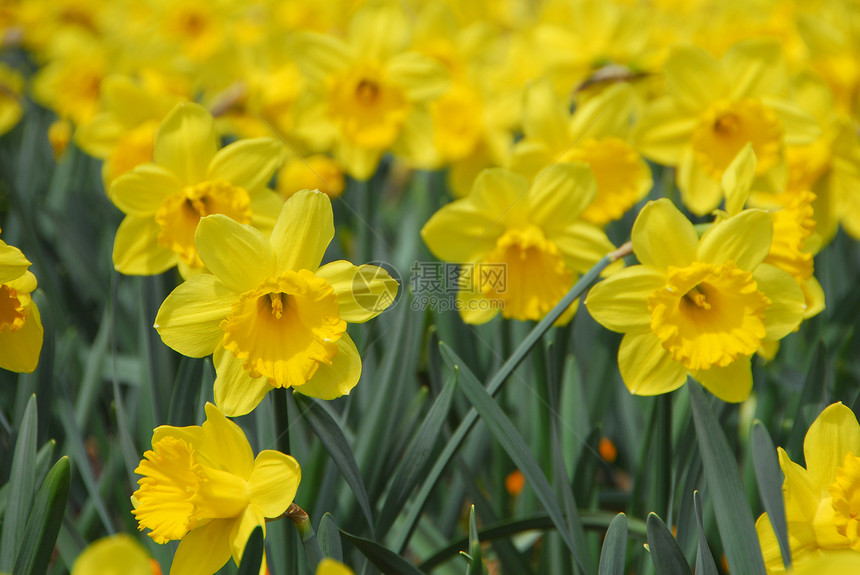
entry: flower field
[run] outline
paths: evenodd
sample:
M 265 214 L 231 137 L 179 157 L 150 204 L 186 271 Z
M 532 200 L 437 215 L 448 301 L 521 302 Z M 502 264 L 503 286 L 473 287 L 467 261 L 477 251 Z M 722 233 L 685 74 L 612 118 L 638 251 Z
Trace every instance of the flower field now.
M 860 5 L 854 0 L 657 1 L 653 0 L 4 0 L 0 6 L 0 574 L 100 575 L 485 575 L 848 575 L 860 572 L 860 201 Z

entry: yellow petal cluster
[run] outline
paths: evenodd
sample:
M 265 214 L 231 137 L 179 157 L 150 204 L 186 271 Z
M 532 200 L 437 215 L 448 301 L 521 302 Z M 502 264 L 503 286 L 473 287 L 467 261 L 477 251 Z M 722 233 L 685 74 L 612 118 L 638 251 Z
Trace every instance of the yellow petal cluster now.
M 178 287 L 164 300 L 154 324 L 166 345 L 187 356 L 198 357 L 214 354 L 216 373 L 215 402 L 223 412 L 232 416 L 251 412 L 269 389 L 291 386 L 304 394 L 328 400 L 349 393 L 361 374 L 361 357 L 346 330 L 346 324 L 365 322 L 384 311 L 395 298 L 399 284 L 381 268 L 369 265 L 357 266 L 342 260 L 319 266 L 334 233 L 332 209 L 328 196 L 318 191 L 303 190 L 292 196 L 283 206 L 269 238 L 257 230 L 220 214 L 201 218 L 196 234 L 197 253 L 210 273 L 194 276 Z
M 295 497 L 301 475 L 300 467 L 294 458 L 276 451 L 264 450 L 255 457 L 242 429 L 226 418 L 216 406 L 206 403 L 206 420 L 202 426 L 177 427 L 161 426 L 154 430 L 151 450 L 146 452 L 135 473 L 141 475 L 138 488 L 131 497 L 140 530 L 147 529 L 150 537 L 158 544 L 181 539 L 171 569 L 172 574 L 190 573 L 211 574 L 219 570 L 231 557 L 239 564 L 247 541 L 254 528 L 261 526 L 265 534 L 266 519 L 276 518 L 285 512 Z

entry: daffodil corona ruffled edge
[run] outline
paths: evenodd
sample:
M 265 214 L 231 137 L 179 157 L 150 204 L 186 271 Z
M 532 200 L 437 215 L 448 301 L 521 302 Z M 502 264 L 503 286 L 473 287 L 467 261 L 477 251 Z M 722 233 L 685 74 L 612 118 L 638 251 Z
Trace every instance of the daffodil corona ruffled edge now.
M 624 333 L 618 356 L 619 366 L 624 382 L 633 394 L 654 395 L 669 392 L 683 385 L 689 374 L 718 397 L 728 402 L 740 402 L 748 397 L 752 388 L 750 358 L 763 342 L 779 340 L 795 329 L 802 319 L 806 306 L 801 289 L 788 273 L 763 262 L 770 249 L 773 230 L 770 216 L 762 210 L 747 210 L 713 225 L 700 239 L 693 225 L 666 198 L 645 205 L 634 225 L 632 235 L 633 250 L 641 264 L 622 270 L 596 285 L 587 296 L 586 304 L 592 316 L 608 329 Z
M 269 239 L 257 230 L 219 214 L 201 219 L 196 235 L 196 246 L 201 259 L 211 273 L 194 276 L 175 289 L 163 302 L 154 324 L 166 345 L 187 356 L 202 357 L 213 353 L 217 376 L 214 391 L 216 404 L 230 417 L 250 412 L 268 391 L 276 387 L 292 387 L 304 394 L 328 400 L 347 394 L 357 384 L 361 371 L 361 357 L 346 330 L 346 324 L 366 322 L 383 311 L 394 301 L 399 285 L 384 269 L 369 265 L 357 266 L 342 260 L 319 266 L 334 233 L 333 216 L 329 197 L 318 191 L 304 190 L 292 196 L 284 205 Z
M 860 489 L 860 426 L 854 413 L 845 405 L 838 403 L 828 406 L 814 421 L 807 432 L 803 447 L 806 468 L 793 462 L 782 448 L 778 449 L 780 465 L 785 476 L 783 490 L 792 561 L 797 573 L 851 573 L 855 571 L 814 571 L 816 565 L 860 564 L 860 505 L 857 500 Z M 769 575 L 785 572 L 779 546 L 768 516 L 765 512 L 758 520 L 756 526 Z
M 266 520 L 282 515 L 293 501 L 301 478 L 301 471 L 295 459 L 278 451 L 263 450 L 255 458 L 244 433 L 239 426 L 226 418 L 216 406 L 206 403 L 206 420 L 202 426 L 175 427 L 159 426 L 153 433 L 152 450 L 147 451 L 135 473 L 141 475 L 138 489 L 131 497 L 140 530 L 148 529 L 150 537 L 158 543 L 181 539 L 171 567 L 171 574 L 194 573 L 205 575 L 216 573 L 232 556 L 238 565 L 250 534 L 259 525 L 265 534 Z

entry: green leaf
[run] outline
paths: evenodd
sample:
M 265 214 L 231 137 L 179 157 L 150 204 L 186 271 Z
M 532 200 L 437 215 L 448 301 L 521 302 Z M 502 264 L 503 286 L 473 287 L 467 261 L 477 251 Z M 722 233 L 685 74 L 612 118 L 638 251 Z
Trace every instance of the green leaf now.
M 372 534 L 374 528 L 371 507 L 361 475 L 353 453 L 342 429 L 328 411 L 311 398 L 295 392 L 294 398 L 301 414 L 322 443 L 354 493 Z
M 71 478 L 69 458 L 63 455 L 56 463 L 46 477 L 37 493 L 31 513 L 22 534 L 23 542 L 12 572 L 18 575 L 31 575 L 44 574 L 47 570 L 63 520 L 69 494 Z
M 470 505 L 469 528 L 469 566 L 467 571 L 467 575 L 483 575 L 484 572 L 481 546 L 477 526 L 475 512 L 475 505 Z
M 330 513 L 325 513 L 322 518 L 318 526 L 317 533 L 318 541 L 324 557 L 328 557 L 342 562 L 343 556 L 341 540 L 337 525 Z
M 396 470 L 387 496 L 381 512 L 377 521 L 376 532 L 380 538 L 386 533 L 402 510 L 411 492 L 426 472 L 433 449 L 441 435 L 443 425 L 448 416 L 457 382 L 457 372 L 450 372 L 450 376 L 442 390 L 435 400 L 406 450 L 403 457 Z
M 782 555 L 785 567 L 790 568 L 792 564 L 782 487 L 784 476 L 779 463 L 776 449 L 769 433 L 761 422 L 757 420 L 753 423 L 751 431 L 751 443 L 754 469 L 763 505 L 776 535 Z
M 824 399 L 825 391 L 830 385 L 834 371 L 828 366 L 829 360 L 828 354 L 823 343 L 819 342 L 807 373 L 803 388 L 794 412 L 793 425 L 786 446 L 786 451 L 791 457 L 793 461 L 801 461 L 803 456 L 803 441 L 806 433 L 812 422 L 825 407 Z
M 606 534 L 601 551 L 598 575 L 624 575 L 627 545 L 627 535 L 628 531 L 627 522 L 627 516 L 623 513 L 619 513 L 611 522 Z
M 648 542 L 651 556 L 657 575 L 693 575 L 683 553 L 674 537 L 665 524 L 655 513 L 650 513 L 647 520 Z
M 351 543 L 380 570 L 385 574 L 400 575 L 423 575 L 423 572 L 410 563 L 405 559 L 391 550 L 373 541 L 353 535 L 340 529 L 340 534 Z
M 696 383 L 688 382 L 698 443 L 703 461 L 709 494 L 713 499 L 717 523 L 727 558 L 730 572 L 748 575 L 766 575 L 764 564 L 750 507 L 742 484 L 737 462 L 730 448 L 725 435 L 711 409 L 700 386 Z
M 461 369 L 460 387 L 496 439 L 502 446 L 522 473 L 553 521 L 560 535 L 570 551 L 582 567 L 584 562 L 570 532 L 560 505 L 545 475 L 521 434 L 484 387 L 478 381 L 461 359 L 446 345 L 442 342 L 440 349 L 444 362 L 452 369 Z
M 695 571 L 697 575 L 718 575 L 718 571 L 712 554 L 708 545 L 704 528 L 701 496 L 698 491 L 694 491 L 693 497 L 698 535 L 698 544 Z
M 263 531 L 261 526 L 256 526 L 252 532 L 246 544 L 242 555 L 242 559 L 238 569 L 238 575 L 258 575 L 262 564 L 264 549 L 264 538 Z
M 2 536 L 0 540 L 0 571 L 10 571 L 15 562 L 18 551 L 23 542 L 24 530 L 33 501 L 35 488 L 36 466 L 36 449 L 38 419 L 35 395 L 31 395 L 26 406 L 20 425 L 14 451 L 9 480 L 8 501 L 4 517 Z
M 571 289 L 547 315 L 544 319 L 537 324 L 513 353 L 490 379 L 486 386 L 486 392 L 492 396 L 498 391 L 514 370 L 527 355 L 542 336 L 576 299 L 580 297 L 593 282 L 597 280 L 601 272 L 615 260 L 608 255 L 598 262 L 595 266 L 579 279 Z M 393 547 L 400 550 L 404 549 L 422 513 L 427 500 L 437 485 L 442 474 L 457 452 L 471 429 L 477 421 L 478 413 L 472 408 L 466 415 L 456 429 L 426 477 L 395 539 Z

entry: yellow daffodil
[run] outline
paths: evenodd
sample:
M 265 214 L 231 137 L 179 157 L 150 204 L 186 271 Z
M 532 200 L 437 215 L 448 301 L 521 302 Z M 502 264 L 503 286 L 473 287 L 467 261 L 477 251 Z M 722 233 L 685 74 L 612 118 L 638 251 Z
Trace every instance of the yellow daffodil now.
M 814 120 L 784 96 L 787 86 L 784 61 L 778 43 L 767 41 L 749 41 L 734 45 L 719 61 L 698 47 L 682 46 L 673 49 L 663 67 L 668 95 L 654 101 L 645 111 L 634 136 L 637 147 L 645 156 L 661 164 L 678 167 L 677 182 L 685 206 L 698 216 L 708 213 L 718 206 L 722 198 L 721 179 L 727 167 L 746 144 L 751 143 L 758 160 L 755 174 L 774 188 L 784 188 L 786 176 L 784 145 L 800 145 L 812 142 L 819 132 Z
M 71 571 L 71 575 L 161 575 L 160 567 L 149 555 L 140 543 L 128 534 L 121 533 L 113 536 L 105 537 L 90 544 L 76 559 Z
M 531 181 L 516 173 L 498 168 L 484 170 L 476 180 L 469 196 L 444 207 L 431 217 L 421 232 L 424 241 L 438 259 L 461 264 L 461 288 L 457 297 L 461 315 L 467 323 L 485 323 L 501 311 L 503 317 L 524 320 L 538 320 L 550 311 L 573 285 L 579 275 L 587 271 L 614 247 L 601 229 L 580 219 L 582 213 L 595 197 L 596 187 L 590 168 L 583 164 L 565 163 L 551 166 Z
M 12 129 L 19 121 L 23 113 L 21 98 L 21 94 L 24 82 L 22 75 L 16 70 L 0 62 L 0 136 Z
M 357 11 L 351 19 L 345 39 L 308 32 L 298 35 L 294 49 L 298 63 L 308 81 L 306 96 L 299 102 L 297 134 L 309 143 L 312 149 L 322 151 L 331 150 L 350 175 L 364 181 L 372 176 L 382 155 L 391 150 L 424 156 L 431 143 L 424 130 L 411 128 L 414 108 L 440 95 L 447 87 L 447 77 L 443 67 L 432 60 L 415 52 L 403 52 L 408 43 L 408 22 L 399 2 L 382 0 L 369 3 Z
M 823 311 L 825 304 L 823 289 L 813 275 L 814 269 L 813 255 L 810 244 L 815 228 L 813 205 L 816 196 L 807 190 L 794 190 L 776 194 L 758 194 L 759 202 L 755 207 L 767 208 L 773 224 L 773 236 L 770 249 L 763 262 L 777 267 L 791 274 L 803 291 L 806 304 L 804 319 L 812 317 Z M 752 146 L 747 144 L 724 173 L 722 184 L 726 197 L 726 211 L 718 213 L 717 221 L 739 214 L 751 193 L 757 162 Z M 771 342 L 771 351 L 775 354 L 777 342 Z M 770 198 L 771 202 L 763 202 L 764 198 Z
M 568 112 L 569 106 L 556 96 L 554 89 L 547 80 L 532 85 L 526 93 L 523 128 L 525 136 L 513 150 L 512 169 L 530 177 L 552 163 L 577 161 L 588 164 L 594 174 L 597 185 L 597 194 L 594 200 L 583 212 L 582 218 L 599 226 L 619 218 L 637 202 L 646 196 L 652 185 L 651 170 L 629 142 L 635 101 L 632 88 L 625 84 L 616 85 L 582 105 L 572 115 Z
M 822 555 L 804 563 L 796 569 L 792 571 L 792 575 L 842 575 L 860 573 L 860 554 L 850 551 L 832 551 L 820 553 Z
M 738 402 L 747 398 L 752 388 L 750 358 L 763 342 L 781 339 L 797 327 L 805 310 L 803 295 L 795 280 L 786 272 L 763 262 L 771 247 L 773 225 L 768 213 L 758 210 L 747 210 L 716 224 L 700 239 L 691 223 L 666 198 L 650 203 L 640 212 L 632 231 L 633 250 L 641 264 L 619 272 L 593 287 L 586 301 L 590 314 L 606 328 L 625 333 L 618 355 L 619 366 L 624 382 L 633 394 L 654 395 L 669 392 L 683 385 L 689 373 L 723 401 Z
M 838 557 L 834 552 L 842 551 L 851 557 L 848 562 L 860 563 L 860 452 L 860 426 L 854 413 L 842 403 L 836 403 L 826 408 L 811 425 L 806 435 L 803 446 L 806 468 L 794 463 L 782 448 L 778 449 L 780 465 L 785 476 L 783 490 L 792 562 L 798 573 L 854 573 L 855 571 L 828 570 L 816 571 L 808 569 L 823 556 Z M 777 540 L 767 514 L 763 514 L 755 524 L 769 574 L 785 572 Z
M 34 371 L 38 363 L 43 340 L 43 329 L 38 308 L 33 301 L 31 294 L 37 287 L 36 277 L 27 270 L 31 264 L 18 249 L 0 240 L 0 368 L 12 371 L 29 373 Z
M 115 75 L 106 77 L 101 84 L 101 96 L 102 110 L 77 128 L 74 140 L 85 152 L 104 161 L 102 172 L 106 192 L 113 180 L 137 166 L 152 161 L 155 134 L 161 122 L 179 100 L 178 96 L 161 92 L 157 88 L 124 76 Z
M 113 253 L 114 265 L 118 271 L 131 275 L 155 275 L 177 265 L 184 277 L 203 267 L 194 243 L 194 234 L 200 218 L 213 214 L 224 214 L 241 223 L 249 223 L 262 229 L 270 229 L 284 200 L 266 186 L 283 159 L 283 147 L 278 141 L 266 138 L 238 141 L 219 150 L 213 120 L 205 109 L 194 103 L 179 103 L 164 119 L 155 138 L 153 162 L 138 166 L 114 181 L 110 189 L 110 199 L 127 215 L 117 231 Z
M 331 558 L 325 558 L 317 565 L 316 575 L 354 575 L 354 572 L 347 566 Z
M 246 437 L 240 427 L 226 418 L 213 404 L 205 405 L 206 419 L 202 426 L 175 427 L 162 425 L 154 430 L 151 450 L 146 452 L 135 472 L 141 476 L 138 490 L 132 495 L 133 511 L 141 530 L 149 529 L 148 535 L 157 543 L 180 540 L 171 568 L 171 574 L 192 573 L 206 575 L 215 574 L 232 556 L 238 565 L 250 534 L 259 525 L 265 530 L 266 520 L 281 516 L 293 501 L 300 481 L 301 471 L 295 459 L 278 451 L 264 450 L 255 457 Z
M 342 260 L 320 266 L 321 259 L 334 234 L 332 208 L 327 194 L 306 190 L 295 194 L 285 203 L 270 238 L 221 214 L 201 219 L 196 236 L 199 255 L 211 274 L 201 274 L 183 283 L 167 297 L 157 315 L 155 326 L 166 344 L 186 356 L 202 357 L 213 353 L 217 375 L 214 392 L 217 405 L 230 416 L 249 413 L 268 391 L 276 387 L 292 387 L 304 394 L 329 400 L 348 393 L 359 379 L 362 364 L 357 349 L 346 331 L 346 323 L 362 323 L 378 315 L 393 301 L 399 285 L 382 269 L 371 265 L 357 266 Z

